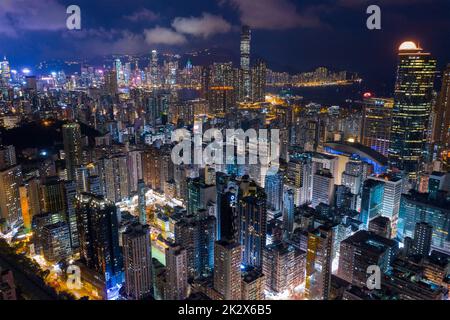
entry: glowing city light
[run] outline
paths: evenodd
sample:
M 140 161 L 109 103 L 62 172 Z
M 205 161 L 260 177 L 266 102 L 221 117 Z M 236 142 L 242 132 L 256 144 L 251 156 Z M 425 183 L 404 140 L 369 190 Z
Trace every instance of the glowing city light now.
M 402 43 L 399 48 L 399 51 L 418 50 L 419 48 L 414 42 L 410 41 L 406 41 Z

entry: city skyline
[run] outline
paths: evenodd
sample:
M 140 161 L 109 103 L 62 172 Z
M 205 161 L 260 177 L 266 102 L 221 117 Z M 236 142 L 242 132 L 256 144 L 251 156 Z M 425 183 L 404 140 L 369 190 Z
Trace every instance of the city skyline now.
M 128 54 L 110 55 L 97 62 L 42 62 L 35 68 L 17 66 L 21 53 L 0 59 L 0 300 L 106 300 L 183 301 L 178 314 L 221 311 L 190 306 L 191 300 L 265 301 L 242 307 L 253 315 L 269 315 L 276 300 L 450 300 L 450 48 L 433 44 L 434 36 L 426 35 L 427 21 L 419 23 L 425 33 L 406 37 L 401 30 L 376 43 L 377 49 L 366 55 L 367 44 L 358 40 L 358 31 L 335 51 L 332 46 L 338 35 L 330 43 L 329 51 L 316 54 L 317 60 L 327 61 L 305 71 L 288 73 L 278 70 L 271 60 L 291 64 L 286 56 L 299 51 L 298 42 L 289 47 L 293 51 L 262 54 L 261 43 L 269 48 L 279 41 L 290 41 L 288 29 L 301 39 L 305 28 L 318 35 L 329 26 L 326 18 L 342 9 L 355 10 L 369 1 L 348 0 L 324 1 L 261 0 L 256 8 L 251 0 L 222 0 L 217 3 L 182 4 L 168 11 L 173 18 L 161 15 L 169 7 L 144 8 L 141 0 L 128 5 L 111 3 L 111 14 L 95 13 L 104 18 L 91 22 L 88 13 L 104 1 L 69 6 L 72 20 L 62 27 L 59 22 L 63 0 L 44 0 L 25 8 L 25 0 L 0 3 L 0 36 L 17 40 L 12 46 L 32 35 L 40 39 L 77 31 L 81 43 L 88 39 L 86 50 L 95 57 L 100 35 L 113 43 L 127 37 L 126 46 L 131 50 L 136 39 L 147 52 L 142 56 Z M 382 35 L 392 17 L 385 11 L 406 6 L 402 0 L 380 2 L 368 7 L 372 21 L 362 12 L 364 32 Z M 416 0 L 403 12 L 413 19 L 419 6 L 444 6 L 441 1 Z M 137 24 L 135 32 L 121 26 L 111 21 L 120 7 L 125 21 Z M 236 58 L 221 54 L 212 44 L 218 41 L 231 52 L 237 49 Z M 69 46 L 57 40 L 54 49 L 64 56 Z M 143 22 L 156 24 L 144 30 L 144 38 L 138 35 Z M 376 78 L 383 73 L 394 79 L 392 84 Z M 218 303 L 233 310 L 241 302 Z M 36 58 L 46 52 L 33 43 Z M 184 15 L 207 7 L 199 17 Z M 191 48 L 190 55 L 167 53 Z M 438 15 L 432 24 L 436 29 L 443 23 Z M 297 55 L 298 66 L 310 63 Z M 100 24 L 109 22 L 109 29 L 96 29 Z M 314 43 L 303 49 L 315 53 Z M 388 16 L 380 31 L 379 19 Z M 85 25 L 92 29 L 72 30 Z M 42 16 L 50 21 L 41 25 Z
M 101 1 L 91 2 L 79 0 L 82 20 L 82 30 L 67 30 L 65 24 L 67 16 L 65 9 L 70 3 L 66 1 L 46 0 L 26 9 L 21 1 L 13 5 L 8 2 L 2 4 L 3 12 L 0 16 L 0 38 L 4 44 L 2 54 L 13 58 L 13 65 L 33 67 L 41 61 L 51 59 L 91 59 L 106 54 L 146 54 L 154 49 L 177 53 L 201 50 L 210 47 L 218 47 L 236 58 L 239 54 L 239 47 L 236 42 L 242 24 L 248 24 L 253 30 L 253 46 L 252 55 L 265 59 L 273 70 L 295 72 L 307 71 L 322 65 L 361 73 L 370 85 L 380 81 L 386 85 L 393 84 L 393 76 L 389 71 L 395 64 L 395 52 L 398 44 L 406 40 L 412 40 L 427 48 L 437 59 L 440 67 L 445 66 L 438 61 L 448 61 L 448 42 L 442 41 L 450 24 L 444 15 L 450 5 L 445 1 L 415 1 L 406 7 L 401 5 L 401 1 L 380 1 L 382 20 L 382 30 L 368 30 L 365 23 L 367 18 L 366 9 L 368 5 L 366 1 L 318 1 L 263 0 L 257 8 L 246 0 L 214 1 L 203 1 L 193 4 L 182 4 L 174 2 L 171 11 L 167 6 L 157 2 L 132 1 L 125 6 L 109 2 L 106 11 L 101 8 L 106 4 Z M 29 40 L 37 37 L 42 40 L 30 46 Z M 383 66 L 373 67 L 383 61 Z M 50 18 L 54 23 L 48 24 Z M 251 14 L 257 10 L 259 14 Z

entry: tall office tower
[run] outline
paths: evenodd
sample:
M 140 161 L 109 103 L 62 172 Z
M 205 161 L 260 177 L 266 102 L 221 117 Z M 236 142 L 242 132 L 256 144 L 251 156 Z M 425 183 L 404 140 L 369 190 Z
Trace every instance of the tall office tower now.
M 76 180 L 76 170 L 77 166 L 81 164 L 82 147 L 80 125 L 77 123 L 69 123 L 62 126 L 62 130 L 64 147 L 66 165 L 67 175 L 67 180 Z
M 119 235 L 117 209 L 114 204 L 100 196 L 96 196 L 92 194 L 83 193 L 77 196 L 76 211 L 81 261 L 89 268 L 100 274 L 105 280 L 106 288 L 108 293 L 122 283 L 123 275 L 123 259 L 121 249 L 119 245 Z
M 139 300 L 146 297 L 152 293 L 153 284 L 152 277 L 152 261 L 150 235 L 150 230 L 149 226 L 136 223 L 127 227 L 126 231 L 122 234 L 123 252 L 125 276 L 125 291 L 127 296 L 135 300 Z
M 414 254 L 420 255 L 426 258 L 429 254 L 431 249 L 433 229 L 432 225 L 425 222 L 417 222 L 415 228 L 413 242 L 413 250 Z
M 367 229 L 371 220 L 378 216 L 382 214 L 384 190 L 384 184 L 379 181 L 369 179 L 364 182 L 362 190 L 361 199 L 361 203 L 360 220 L 363 224 L 363 228 Z
M 241 74 L 240 79 L 239 100 L 243 101 L 251 99 L 251 86 L 250 63 L 250 56 L 251 48 L 250 50 L 251 42 L 251 29 L 247 26 L 242 26 L 241 34 L 240 47 L 240 68 Z
M 71 254 L 72 251 L 70 241 L 70 235 L 69 228 L 67 223 L 61 221 L 54 224 L 45 225 L 42 229 L 42 233 L 40 237 L 43 251 L 43 255 L 46 260 L 52 263 L 57 263 L 64 259 L 68 258 Z
M 138 195 L 138 203 L 139 217 L 139 221 L 143 226 L 147 223 L 146 202 L 146 194 L 147 188 L 144 181 L 141 178 L 138 182 L 138 191 L 137 189 Z
M 115 70 L 111 70 L 106 72 L 105 73 L 105 82 L 104 89 L 107 94 L 113 97 L 118 93 L 118 86 L 117 77 L 117 73 Z
M 188 282 L 187 253 L 185 249 L 176 244 L 170 244 L 166 249 L 166 279 L 165 298 L 168 300 L 183 300 L 187 298 L 188 292 Z
M 308 234 L 306 265 L 306 276 L 305 293 L 309 300 L 328 300 L 329 298 L 331 284 L 333 245 L 334 232 L 332 226 L 323 225 Z
M 442 79 L 442 84 L 440 92 L 436 106 L 436 115 L 434 131 L 433 139 L 435 143 L 439 146 L 439 150 L 442 152 L 441 157 L 448 159 L 450 145 L 450 64 L 448 64 L 446 68 L 443 72 Z M 447 161 L 447 167 L 449 164 L 448 160 Z
M 275 213 L 281 212 L 283 203 L 283 177 L 281 173 L 277 173 L 272 175 L 267 175 L 265 179 L 265 185 L 264 189 L 267 195 L 267 207 L 268 211 Z
M 282 293 L 287 290 L 292 292 L 297 287 L 303 283 L 305 279 L 306 253 L 290 244 L 283 242 L 277 242 L 268 246 L 264 249 L 263 268 L 263 273 L 266 277 L 266 291 L 277 293 Z
M 137 192 L 138 190 L 138 181 L 143 178 L 142 177 L 142 164 L 141 155 L 142 151 L 138 150 L 132 150 L 128 152 L 127 153 L 127 161 L 129 177 L 130 192 Z
M 266 277 L 261 271 L 253 269 L 248 270 L 244 270 L 242 273 L 241 300 L 265 300 L 264 291 L 265 289 Z
M 101 179 L 102 183 L 102 187 L 105 198 L 115 203 L 123 200 L 129 197 L 130 193 L 130 189 L 128 177 L 127 157 L 123 154 L 116 154 L 116 155 L 104 157 L 98 161 L 98 167 L 99 175 Z
M 445 192 L 435 199 L 426 194 L 422 194 L 411 190 L 409 194 L 402 194 L 401 201 L 399 226 L 398 231 L 398 238 L 402 240 L 406 238 L 406 237 L 413 238 L 415 233 L 416 224 L 420 222 L 425 222 L 431 225 L 433 230 L 432 235 L 432 249 L 433 249 L 450 254 L 450 242 L 448 237 L 450 222 L 450 202 L 445 196 Z
M 286 188 L 284 191 L 283 196 L 283 211 L 282 215 L 283 221 L 283 225 L 285 232 L 285 236 L 289 239 L 292 232 L 293 232 L 294 224 L 295 205 L 294 204 L 294 191 L 290 189 Z
M 378 265 L 383 272 L 389 271 L 398 249 L 398 245 L 396 241 L 382 237 L 374 233 L 366 231 L 360 231 L 340 242 L 340 250 L 338 276 L 347 281 L 362 288 L 365 287 L 368 279 L 367 268 L 372 265 Z
M 122 63 L 120 59 L 115 59 L 114 64 L 114 70 L 116 74 L 116 81 L 119 87 L 123 85 L 124 83 L 124 73 Z
M 392 111 L 394 104 L 394 100 L 387 98 L 376 98 L 369 95 L 369 97 L 365 97 L 363 101 L 363 111 L 361 129 L 361 144 L 362 144 L 386 156 L 388 155 L 390 136 L 390 129 L 391 125 Z
M 241 247 L 238 243 L 229 241 L 220 240 L 220 241 L 215 242 L 214 251 L 214 270 L 213 281 L 214 289 L 222 295 L 225 300 L 241 300 Z
M 13 166 L 17 164 L 16 157 L 15 147 L 13 145 L 3 146 L 5 145 L 0 145 L 0 170 Z
M 70 238 L 71 248 L 78 248 L 79 244 L 77 224 L 76 205 L 76 197 L 77 193 L 76 184 L 74 181 L 65 181 L 64 184 L 65 213 L 65 220 L 68 225 Z
M 198 177 L 193 179 L 188 179 L 187 192 L 187 208 L 188 214 L 192 214 L 194 215 L 201 209 L 206 209 L 209 203 L 215 202 L 216 198 L 216 187 L 213 185 L 207 185 L 203 178 Z
M 369 231 L 374 233 L 385 238 L 390 239 L 391 237 L 391 226 L 389 218 L 381 216 L 377 216 L 377 217 L 369 221 Z
M 187 260 L 188 274 L 189 278 L 193 278 L 211 275 L 214 265 L 214 245 L 216 233 L 216 219 L 212 216 L 210 216 L 206 210 L 200 210 L 194 215 L 187 215 L 175 224 L 175 242 L 183 245 L 187 252 Z
M 216 204 L 217 234 L 217 239 L 220 240 L 239 241 L 239 226 L 237 202 L 238 202 L 238 187 L 233 178 L 221 172 L 217 172 L 216 177 Z
M 397 75 L 394 99 L 394 106 L 392 114 L 392 119 L 390 145 L 388 156 L 391 168 L 395 168 L 400 170 L 407 174 L 409 181 L 415 182 L 421 169 L 422 162 L 426 151 L 426 133 L 428 129 L 428 121 L 431 109 L 432 92 L 435 74 L 436 62 L 429 53 L 423 52 L 423 49 L 412 42 L 403 42 L 399 48 Z
M 329 205 L 333 203 L 334 195 L 334 180 L 333 176 L 330 171 L 326 169 L 322 169 L 317 171 L 313 176 L 312 199 L 312 204 L 311 204 L 314 208 L 322 203 Z
M 374 176 L 370 176 L 369 179 L 370 179 L 382 182 L 384 186 L 382 214 L 381 215 L 389 218 L 391 222 L 391 227 L 392 237 L 395 238 L 397 234 L 397 226 L 399 218 L 400 204 L 403 186 L 403 179 L 392 175 L 384 174 L 382 175 Z
M 151 85 L 155 86 L 159 85 L 159 77 L 158 58 L 158 54 L 157 50 L 151 50 L 150 72 Z
M 15 166 L 9 167 L 0 171 L 0 230 L 3 231 L 10 230 L 10 228 L 22 218 L 19 187 L 22 185 L 22 172 L 20 164 Z
M 3 61 L 0 61 L 0 86 L 1 84 L 5 86 L 7 86 L 8 85 L 11 78 L 11 72 L 9 62 L 6 57 L 5 55 Z
M 59 180 L 59 178 L 55 176 L 46 178 L 42 184 L 41 189 L 43 208 L 43 212 L 50 212 L 62 214 L 65 210 L 65 202 L 64 185 L 64 181 Z
M 258 60 L 252 68 L 251 73 L 251 86 L 252 102 L 265 102 L 266 84 L 266 64 L 263 60 Z
M 250 266 L 256 268 L 262 268 L 262 251 L 266 244 L 267 215 L 266 200 L 266 195 L 263 188 L 258 187 L 254 182 L 248 182 L 248 188 L 241 188 L 239 195 L 239 203 L 238 207 L 239 213 L 240 235 L 240 242 L 242 246 L 242 264 L 245 266 Z M 240 184 L 245 184 L 246 184 L 246 181 Z
M 36 177 L 31 177 L 24 181 L 23 185 L 19 187 L 20 201 L 22 214 L 24 225 L 26 229 L 30 230 L 33 216 L 41 212 L 41 203 L 40 180 Z

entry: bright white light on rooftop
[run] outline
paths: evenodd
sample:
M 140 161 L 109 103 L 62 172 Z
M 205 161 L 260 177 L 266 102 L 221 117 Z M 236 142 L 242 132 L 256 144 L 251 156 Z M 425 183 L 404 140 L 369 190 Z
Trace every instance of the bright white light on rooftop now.
M 410 50 L 415 50 L 419 49 L 417 45 L 414 42 L 410 41 L 406 41 L 402 43 L 399 48 L 399 51 Z

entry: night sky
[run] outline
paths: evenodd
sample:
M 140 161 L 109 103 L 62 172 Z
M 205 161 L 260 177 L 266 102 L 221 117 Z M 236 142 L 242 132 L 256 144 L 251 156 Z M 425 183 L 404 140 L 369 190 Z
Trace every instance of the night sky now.
M 359 72 L 368 83 L 391 85 L 395 70 L 396 53 L 398 45 L 404 40 L 409 39 L 417 41 L 437 58 L 440 70 L 450 61 L 450 0 L 210 0 L 4 0 L 0 0 L 0 55 L 7 55 L 13 67 L 30 66 L 44 59 L 63 58 L 91 58 L 106 54 L 132 53 L 137 54 L 147 53 L 154 48 L 164 51 L 179 53 L 211 47 L 225 48 L 239 54 L 239 28 L 242 23 L 249 24 L 253 29 L 252 54 L 265 59 L 272 68 L 279 71 L 308 71 L 318 66 L 328 66 L 335 69 Z M 76 4 L 82 8 L 82 31 L 70 31 L 66 29 L 66 6 Z M 366 28 L 366 7 L 371 4 L 379 4 L 382 10 L 382 30 L 371 31 Z

